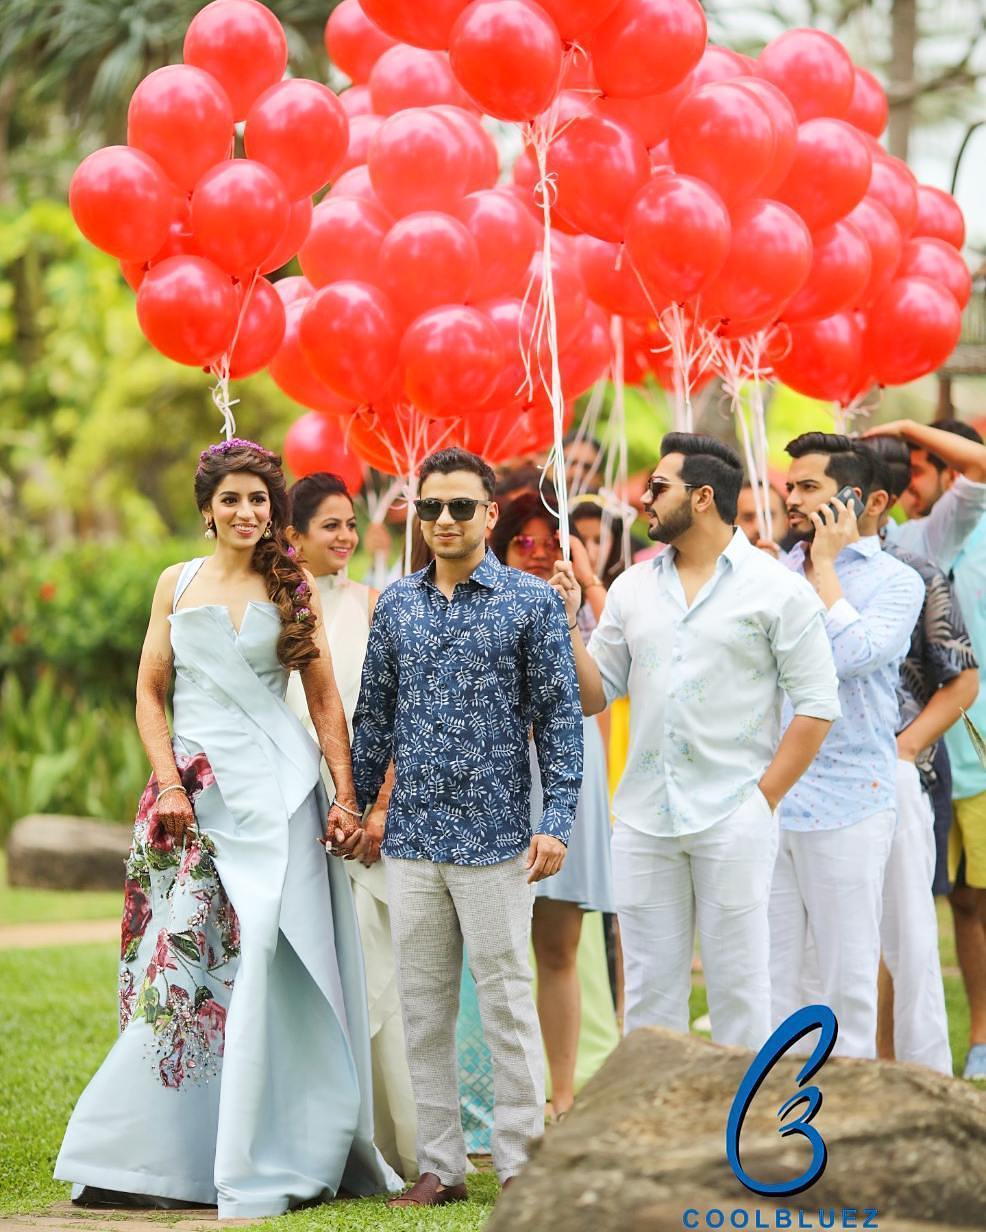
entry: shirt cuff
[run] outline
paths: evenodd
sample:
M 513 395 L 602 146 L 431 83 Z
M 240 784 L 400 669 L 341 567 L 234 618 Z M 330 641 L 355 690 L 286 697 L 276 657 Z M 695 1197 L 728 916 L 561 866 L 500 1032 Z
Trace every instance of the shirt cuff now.
M 566 811 L 556 805 L 550 807 L 545 811 L 539 825 L 534 829 L 534 834 L 547 834 L 558 839 L 568 847 L 573 821 L 573 817 Z
M 861 619 L 860 614 L 846 598 L 840 598 L 825 614 L 825 621 L 826 629 L 830 636 L 835 636 L 852 624 Z
M 951 488 L 955 495 L 971 505 L 986 510 L 986 483 L 973 481 L 960 474 L 955 480 Z
M 837 697 L 820 696 L 804 698 L 796 702 L 791 698 L 795 715 L 828 721 L 834 721 L 842 716 L 841 708 Z

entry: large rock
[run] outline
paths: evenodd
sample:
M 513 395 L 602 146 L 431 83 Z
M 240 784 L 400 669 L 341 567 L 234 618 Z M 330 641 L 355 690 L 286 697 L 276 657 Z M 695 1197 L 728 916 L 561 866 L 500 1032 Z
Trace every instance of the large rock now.
M 702 1230 L 717 1226 L 718 1214 L 706 1222 L 705 1211 L 724 1212 L 724 1230 L 745 1226 L 740 1211 L 747 1211 L 746 1228 L 756 1229 L 755 1212 L 761 1211 L 762 1227 L 775 1228 L 776 1206 L 745 1189 L 732 1173 L 726 1157 L 725 1129 L 732 1100 L 754 1054 L 658 1029 L 644 1029 L 629 1035 L 581 1094 L 575 1109 L 562 1123 L 550 1128 L 518 1181 L 505 1192 L 483 1232 L 542 1232 L 546 1228 L 577 1232 L 677 1232 L 690 1225 Z M 813 1122 L 828 1146 L 828 1165 L 822 1177 L 805 1192 L 776 1202 L 794 1212 L 790 1228 L 863 1226 L 863 1214 L 844 1224 L 842 1210 L 877 1208 L 882 1232 L 986 1228 L 986 1095 L 965 1083 L 913 1065 L 831 1058 L 811 1081 L 822 1090 L 824 1104 Z M 741 1158 L 749 1176 L 772 1183 L 803 1174 L 811 1149 L 801 1136 L 779 1137 L 776 1111 L 795 1090 L 803 1060 L 786 1056 L 777 1063 L 748 1111 L 741 1137 Z M 828 1219 L 830 1207 L 836 1210 L 835 1224 L 818 1221 L 820 1208 Z
M 41 814 L 24 817 L 13 826 L 7 845 L 7 878 L 10 885 L 52 889 L 79 890 L 123 890 L 124 866 L 129 850 L 132 832 L 127 826 L 70 816 Z

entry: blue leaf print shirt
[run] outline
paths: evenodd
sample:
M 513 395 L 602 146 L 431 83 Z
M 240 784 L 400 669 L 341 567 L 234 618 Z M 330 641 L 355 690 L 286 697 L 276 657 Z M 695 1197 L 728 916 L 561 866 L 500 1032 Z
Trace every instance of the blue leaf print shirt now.
M 522 853 L 531 840 L 529 730 L 533 731 L 544 790 L 544 812 L 538 830 L 568 843 L 582 776 L 582 718 L 575 666 L 561 598 L 542 580 L 504 565 L 489 551 L 470 577 L 457 585 L 449 601 L 434 583 L 434 565 L 387 586 L 374 610 L 354 725 L 353 758 L 357 795 L 363 804 L 376 798 L 392 755 L 396 770 L 382 851 L 390 857 L 470 865 L 493 865 Z

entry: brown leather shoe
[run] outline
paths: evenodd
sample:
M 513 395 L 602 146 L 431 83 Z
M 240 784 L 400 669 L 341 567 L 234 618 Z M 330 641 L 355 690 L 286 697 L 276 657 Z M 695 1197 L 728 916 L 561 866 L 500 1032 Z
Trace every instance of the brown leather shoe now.
M 426 1172 L 422 1174 L 416 1183 L 402 1195 L 389 1201 L 387 1205 L 391 1208 L 400 1208 L 408 1206 L 437 1206 L 466 1200 L 468 1196 L 465 1184 L 444 1186 L 436 1174 Z

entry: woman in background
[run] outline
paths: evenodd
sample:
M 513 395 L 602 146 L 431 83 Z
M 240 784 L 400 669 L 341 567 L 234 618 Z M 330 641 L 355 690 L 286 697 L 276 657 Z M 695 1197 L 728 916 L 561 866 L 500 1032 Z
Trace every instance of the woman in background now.
M 363 823 L 372 843 L 363 860 L 347 860 L 365 961 L 370 1021 L 376 1143 L 386 1160 L 407 1179 L 416 1178 L 415 1117 L 395 975 L 385 877 L 379 855 L 390 789 L 389 780 Z M 353 501 L 342 478 L 322 471 L 299 480 L 291 489 L 289 539 L 299 558 L 312 574 L 322 603 L 324 625 L 335 675 L 351 736 L 353 715 L 358 697 L 370 623 L 379 592 L 348 578 L 348 565 L 359 544 Z M 294 674 L 289 683 L 286 701 L 295 713 L 312 729 L 301 678 Z M 327 766 L 323 765 L 323 777 L 331 800 L 336 790 Z

